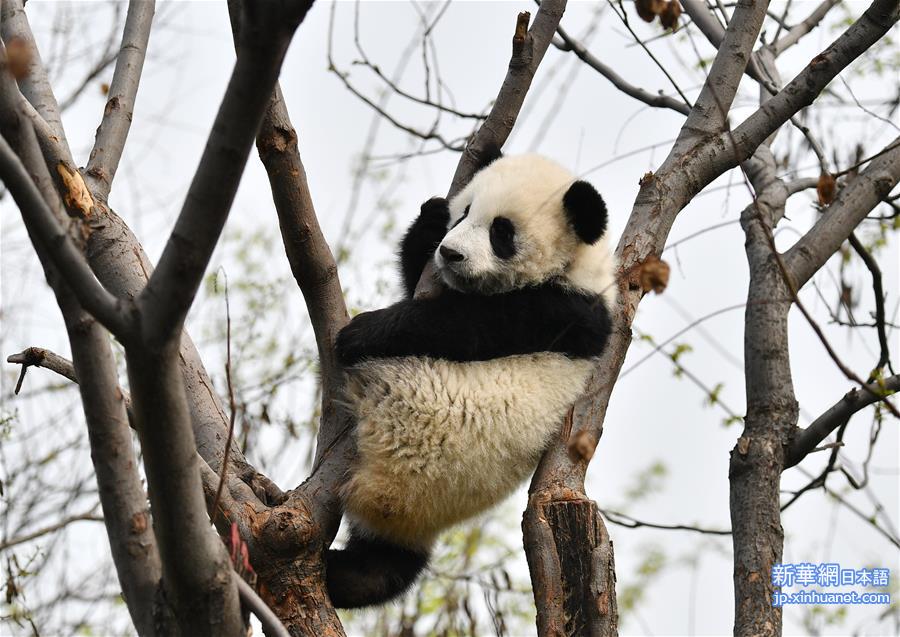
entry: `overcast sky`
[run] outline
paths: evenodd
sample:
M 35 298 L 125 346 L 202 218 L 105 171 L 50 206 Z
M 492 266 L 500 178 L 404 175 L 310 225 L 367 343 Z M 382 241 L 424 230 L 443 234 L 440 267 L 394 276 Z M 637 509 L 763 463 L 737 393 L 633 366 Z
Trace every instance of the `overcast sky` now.
M 602 506 L 657 523 L 728 528 L 728 457 L 741 425 L 724 426 L 725 410 L 704 405 L 704 393 L 685 378 L 674 378 L 671 360 L 656 353 L 629 373 L 616 386 L 599 446 L 588 473 L 588 494 Z M 129 142 L 110 202 L 137 233 L 154 262 L 178 211 L 228 78 L 233 52 L 224 4 L 208 2 L 164 3 L 153 35 Z M 504 151 L 510 153 L 538 150 L 580 173 L 603 193 L 610 211 L 610 233 L 617 239 L 626 221 L 642 174 L 662 162 L 683 118 L 679 114 L 648 108 L 615 91 L 607 81 L 569 55 L 551 48 L 539 72 L 524 117 Z M 296 128 L 320 222 L 329 241 L 337 241 L 346 222 L 354 166 L 371 130 L 373 111 L 350 94 L 326 65 L 327 38 L 332 4 L 317 2 L 297 34 L 282 72 L 282 87 Z M 673 274 L 667 292 L 643 301 L 634 330 L 662 341 L 700 317 L 745 301 L 747 270 L 738 215 L 750 198 L 738 174 L 729 174 L 696 198 L 677 219 L 671 242 L 713 225 L 732 222 L 665 253 Z M 626 529 L 610 524 L 620 586 L 633 582 L 638 564 L 651 546 L 662 547 L 670 561 L 697 561 L 696 571 L 684 564 L 651 581 L 646 600 L 622 625 L 623 634 L 722 634 L 732 629 L 731 540 L 680 532 Z M 350 223 L 352 258 L 340 271 L 352 305 L 366 310 L 398 298 L 398 286 L 380 289 L 375 282 L 393 256 L 393 243 L 427 197 L 446 192 L 458 155 L 445 151 L 404 162 L 380 161 L 381 177 L 364 182 Z M 475 2 L 452 3 L 433 32 L 441 78 L 461 111 L 480 113 L 494 96 L 505 73 L 516 12 L 536 9 L 530 2 Z M 3 356 L 39 344 L 69 354 L 62 325 L 16 212 L 7 196 L 2 201 Z M 809 494 L 784 514 L 785 561 L 838 562 L 849 568 L 885 566 L 900 578 L 899 552 L 868 526 L 818 493 Z M 723 383 L 721 401 L 737 415 L 744 414 L 742 362 L 743 309 L 738 307 L 706 321 L 677 340 L 693 347 L 680 361 L 710 387 Z M 410 3 L 364 1 L 359 15 L 360 40 L 369 58 L 389 74 L 405 59 L 401 83 L 409 92 L 424 93 L 420 49 L 404 54 L 420 23 Z M 851 388 L 798 312 L 791 314 L 791 356 L 802 427 Z M 607 8 L 591 41 L 590 50 L 629 79 L 651 91 L 672 92 L 667 81 Z M 861 141 L 869 155 L 896 135 L 896 125 L 868 118 L 858 108 L 826 108 L 810 125 L 845 167 L 852 142 Z M 265 173 L 253 154 L 228 223 L 228 232 L 258 230 L 277 237 L 277 225 Z M 878 356 L 874 331 L 849 332 L 828 323 L 827 311 L 810 285 L 800 294 L 845 362 L 865 376 Z M 897 534 L 899 429 L 888 421 L 872 460 L 871 487 Z M 363 92 L 377 100 L 378 82 L 371 72 L 351 64 L 359 55 L 353 44 L 353 2 L 336 5 L 334 61 Z M 76 160 L 84 164 L 105 99 L 94 83 L 63 119 Z M 683 35 L 651 45 L 684 90 L 694 95 L 702 78 L 690 40 Z M 414 151 L 422 145 L 385 121 L 377 127 L 371 154 L 385 157 Z M 811 193 L 793 197 L 779 244 L 787 247 L 816 217 Z M 820 29 L 784 57 L 781 69 L 787 79 L 836 35 L 832 29 Z M 624 495 L 637 474 L 659 461 L 668 468 L 661 490 L 635 504 Z M 898 245 L 893 235 L 880 255 L 889 316 L 897 317 Z M 860 101 L 896 94 L 897 77 L 844 75 Z M 45 57 L 49 57 L 56 3 L 34 1 L 28 7 Z M 865 456 L 871 416 L 867 411 L 851 421 L 844 454 L 856 466 Z M 387 108 L 404 122 L 427 131 L 434 113 L 394 97 Z M 279 328 L 311 342 L 299 293 L 289 282 L 290 319 Z M 784 489 L 800 487 L 825 464 L 825 454 L 817 454 L 784 475 Z M 582 34 L 596 4 L 573 1 L 562 22 L 572 35 Z M 302 461 L 284 461 L 269 475 L 283 487 L 293 486 L 309 469 Z M 873 295 L 860 269 L 852 270 L 860 299 L 857 317 L 868 317 Z M 739 97 L 734 122 L 751 113 L 758 92 L 746 82 Z M 445 115 L 440 131 L 449 140 L 466 134 L 473 124 Z M 848 620 L 835 635 L 876 616 L 873 609 L 848 607 Z M 47 405 L 17 403 L 23 422 L 47 416 Z M 785 610 L 785 634 L 804 633 L 797 607 Z M 652 350 L 645 342 L 636 342 L 623 368 L 629 370 Z M 266 267 L 287 277 L 288 266 L 277 244 Z M 835 297 L 835 277 L 823 271 L 816 279 L 830 303 Z M 283 407 L 310 411 L 309 391 L 299 391 Z M 56 75 L 57 94 L 65 95 L 81 73 Z M 77 32 L 91 42 L 107 32 L 93 20 Z M 867 513 L 873 510 L 866 493 L 855 492 L 847 498 Z M 633 18 L 639 35 L 650 36 L 658 32 Z M 713 52 L 696 34 L 693 42 L 705 58 Z M 524 490 L 504 512 L 524 509 Z M 203 350 L 206 361 L 221 361 L 221 350 Z M 893 360 L 900 363 L 897 333 L 891 334 Z M 866 624 L 867 634 L 888 634 L 889 628 Z M 816 163 L 806 159 L 803 176 L 817 175 Z M 216 258 L 228 271 L 232 254 L 227 250 Z M 65 58 L 79 49 L 77 42 L 54 55 Z M 798 19 L 813 2 L 794 2 Z M 845 480 L 834 474 L 828 484 L 842 491 Z M 196 316 L 221 310 L 202 306 Z M 867 3 L 849 2 L 857 14 Z M 839 80 L 831 87 L 847 96 Z

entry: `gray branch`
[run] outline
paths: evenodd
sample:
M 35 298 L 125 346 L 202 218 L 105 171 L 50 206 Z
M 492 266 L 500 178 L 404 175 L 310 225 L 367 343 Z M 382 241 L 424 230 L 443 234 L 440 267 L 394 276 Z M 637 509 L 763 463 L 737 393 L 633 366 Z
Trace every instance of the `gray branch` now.
M 487 118 L 468 142 L 457 165 L 447 197 L 451 198 L 467 184 L 482 161 L 484 154 L 494 149 L 500 149 L 506 141 L 514 125 L 538 67 L 548 49 L 566 8 L 566 0 L 543 0 L 530 29 L 527 29 L 530 15 L 526 11 L 519 14 L 512 44 L 512 52 L 507 73 Z M 434 276 L 433 262 L 429 261 L 423 271 L 415 291 L 415 298 L 423 298 L 439 294 L 439 288 Z
M 605 77 L 620 91 L 652 107 L 670 109 L 687 116 L 690 112 L 690 107 L 683 102 L 663 94 L 654 94 L 647 91 L 630 83 L 586 49 L 582 43 L 568 35 L 561 25 L 556 30 L 562 41 L 561 50 L 571 51 L 582 61 Z
M 59 531 L 73 523 L 81 521 L 87 521 L 104 522 L 103 516 L 95 514 L 96 504 L 90 510 L 83 513 L 68 516 L 54 523 L 30 532 L 0 542 L 0 551 L 4 551 L 16 546 Z
M 448 199 L 462 189 L 471 178 L 480 162 L 481 155 L 487 147 L 502 148 L 512 129 L 538 67 L 542 60 L 557 29 L 566 7 L 566 0 L 543 0 L 531 26 L 524 35 L 518 27 L 513 40 L 513 51 L 507 73 L 487 118 L 467 145 L 457 166 L 448 194 Z
M 131 320 L 125 305 L 102 286 L 94 276 L 83 255 L 66 231 L 62 228 L 20 160 L 5 139 L 0 138 L 0 176 L 19 208 L 29 233 L 44 246 L 60 275 L 65 278 L 82 305 L 111 331 L 119 335 L 126 335 L 130 332 Z M 38 142 L 31 131 L 31 137 L 36 148 Z
M 748 63 L 751 59 L 753 48 L 765 17 L 768 4 L 768 0 L 739 0 L 723 37 L 716 56 L 703 87 L 682 130 L 692 135 L 698 135 L 719 133 L 725 128 L 727 117 L 739 85 Z
M 784 254 L 784 260 L 794 278 L 796 289 L 802 287 L 838 249 L 856 227 L 879 202 L 883 200 L 900 180 L 900 137 L 896 137 L 869 166 L 842 188 L 835 199 L 812 228 Z
M 739 162 L 748 158 L 761 143 L 800 110 L 811 104 L 819 94 L 841 71 L 878 41 L 897 21 L 900 16 L 900 4 L 895 0 L 875 0 L 859 19 L 843 33 L 788 84 L 742 123 L 726 139 L 727 143 L 734 143 Z
M 131 124 L 135 99 L 140 81 L 155 9 L 155 0 L 130 0 L 123 32 L 122 43 L 119 51 L 104 113 L 85 172 L 92 192 L 104 200 L 108 197 L 112 181 L 115 176 Z
M 22 93 L 51 128 L 62 145 L 68 146 L 61 120 L 60 110 L 38 50 L 25 12 L 23 0 L 2 0 L 2 10 L 0 10 L 0 31 L 5 42 L 18 37 L 28 46 L 31 57 L 27 74 L 19 82 L 19 87 Z
M 785 35 L 778 39 L 770 45 L 776 57 L 795 44 L 803 37 L 813 30 L 824 18 L 833 7 L 840 4 L 841 0 L 823 0 L 810 14 L 807 18 L 797 25 L 791 28 Z
M 137 300 L 142 313 L 143 340 L 157 347 L 180 332 L 226 220 L 250 151 L 280 70 L 282 61 L 294 31 L 312 4 L 310 0 L 293 5 L 263 4 L 248 5 L 236 63 L 209 138 L 181 211 L 155 271 Z
M 878 382 L 871 383 L 864 388 L 854 388 L 840 400 L 818 417 L 806 428 L 797 433 L 785 460 L 784 469 L 795 466 L 814 450 L 836 429 L 847 422 L 854 414 L 868 406 L 885 399 L 893 392 L 900 391 L 900 375 L 895 375 Z

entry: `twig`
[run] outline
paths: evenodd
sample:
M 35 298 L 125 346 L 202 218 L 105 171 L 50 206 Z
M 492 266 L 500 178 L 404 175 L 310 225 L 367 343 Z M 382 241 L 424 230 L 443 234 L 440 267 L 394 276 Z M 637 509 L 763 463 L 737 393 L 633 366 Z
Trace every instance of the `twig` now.
M 133 323 L 128 307 L 130 302 L 119 300 L 103 287 L 94 276 L 82 253 L 74 244 L 70 236 L 61 227 L 26 170 L 5 139 L 0 136 L 0 177 L 13 197 L 28 228 L 47 249 L 48 254 L 85 309 L 116 335 L 127 337 L 131 330 Z
M 882 274 L 878 264 L 869 252 L 856 236 L 852 231 L 847 239 L 864 263 L 871 275 L 876 307 L 875 318 L 880 349 L 880 353 L 875 371 L 883 369 L 886 364 L 892 375 L 894 371 L 890 359 L 890 350 L 887 339 L 884 294 L 882 283 Z M 870 377 L 869 382 L 875 379 Z
M 622 0 L 617 0 L 621 14 L 616 9 L 612 0 L 607 0 L 614 13 L 622 22 L 634 39 L 644 50 L 651 59 L 663 73 L 672 85 L 690 111 L 692 104 L 687 98 L 675 80 L 665 67 L 650 50 L 643 41 L 639 38 L 630 25 L 625 8 L 622 4 Z
M 804 36 L 814 29 L 822 20 L 833 7 L 840 3 L 841 0 L 824 0 L 807 18 L 797 25 L 792 28 L 782 37 L 778 39 L 778 32 L 776 32 L 775 41 L 770 45 L 775 53 L 776 57 L 795 44 Z M 779 24 L 779 32 L 783 25 Z
M 839 427 L 844 426 L 852 415 L 868 406 L 885 399 L 892 392 L 900 391 L 900 375 L 895 375 L 882 381 L 871 383 L 863 388 L 855 388 L 817 418 L 806 428 L 800 431 L 795 437 L 785 461 L 784 469 L 789 468 L 799 463 L 833 431 Z
M 105 200 L 109 193 L 124 147 L 131 124 L 135 99 L 141 77 L 155 9 L 155 0 L 130 0 L 125 22 L 121 46 L 116 59 L 116 64 L 102 121 L 97 130 L 96 139 L 85 172 L 92 190 Z
M 652 107 L 672 109 L 684 115 L 690 114 L 690 104 L 685 101 L 679 101 L 669 96 L 662 94 L 653 94 L 630 83 L 586 49 L 582 43 L 570 36 L 560 25 L 557 29 L 557 34 L 561 37 L 565 46 L 562 50 L 571 51 L 582 61 L 605 77 L 620 91 Z
M 226 334 L 226 355 L 225 370 L 230 412 L 228 429 L 224 452 L 224 458 L 229 457 L 233 438 L 235 419 L 237 410 L 232 377 L 231 354 L 231 323 L 227 274 L 223 271 L 223 275 L 225 279 Z M 223 462 L 220 471 L 219 480 L 215 496 L 213 500 L 210 512 L 211 523 L 215 525 L 220 500 L 222 496 L 228 466 L 229 462 Z
M 639 528 L 644 527 L 665 530 L 677 530 L 697 532 L 702 534 L 717 535 L 732 535 L 732 530 L 713 529 L 709 529 L 688 525 L 683 525 L 679 524 L 673 525 L 655 523 L 639 520 L 626 514 L 606 509 L 600 509 L 600 511 L 611 523 L 629 528 Z
M 258 618 L 262 626 L 263 631 L 266 637 L 291 637 L 288 631 L 279 619 L 269 607 L 259 596 L 251 586 L 235 572 L 234 577 L 237 584 L 242 603 Z
M 83 521 L 93 521 L 104 522 L 104 517 L 94 513 L 97 507 L 96 505 L 89 510 L 83 513 L 69 516 L 53 524 L 23 535 L 1 542 L 0 543 L 0 551 L 4 551 L 17 545 L 25 543 L 45 535 L 56 532 L 74 522 Z

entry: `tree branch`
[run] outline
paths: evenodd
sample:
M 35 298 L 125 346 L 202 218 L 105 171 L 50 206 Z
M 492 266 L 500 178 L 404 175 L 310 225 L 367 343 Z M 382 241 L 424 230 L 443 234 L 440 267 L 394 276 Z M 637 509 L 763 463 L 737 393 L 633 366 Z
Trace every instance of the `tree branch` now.
M 872 284 L 876 309 L 875 314 L 875 321 L 879 342 L 879 357 L 875 370 L 882 370 L 886 365 L 892 374 L 893 370 L 890 358 L 890 348 L 888 343 L 886 327 L 885 300 L 882 281 L 882 272 L 877 262 L 858 238 L 855 233 L 851 232 L 848 238 L 850 244 L 869 270 L 872 280 Z
M 824 18 L 831 9 L 842 1 L 840 0 L 824 0 L 812 11 L 808 17 L 770 45 L 776 57 L 781 55 L 785 51 L 814 29 Z
M 783 259 L 794 281 L 795 289 L 800 289 L 840 247 L 854 229 L 900 180 L 900 136 L 889 144 L 860 174 L 842 188 L 833 202 L 810 230 L 805 234 L 784 254 Z
M 209 138 L 180 214 L 155 271 L 137 301 L 143 316 L 142 327 L 144 340 L 153 347 L 157 347 L 180 331 L 226 220 L 252 145 L 279 72 L 283 58 L 294 31 L 312 4 L 312 0 L 305 0 L 295 5 L 258 4 L 247 6 L 236 63 Z M 288 12 L 283 6 L 291 6 Z
M 538 67 L 549 47 L 566 7 L 566 0 L 542 0 L 531 28 L 527 30 L 530 13 L 519 13 L 512 44 L 512 54 L 506 75 L 488 116 L 468 142 L 460 158 L 446 198 L 451 198 L 466 185 L 482 162 L 485 153 L 502 148 L 514 125 Z M 414 296 L 419 299 L 439 294 L 439 285 L 435 279 L 433 262 L 428 261 L 420 278 Z
M 127 13 L 120 47 L 104 113 L 85 172 L 90 188 L 95 195 L 106 201 L 120 160 L 131 124 L 135 99 L 140 81 L 155 9 L 155 0 L 130 0 Z
M 892 392 L 900 391 L 900 375 L 894 375 L 883 380 L 869 384 L 863 388 L 854 388 L 841 399 L 817 418 L 806 428 L 802 430 L 796 435 L 785 460 L 784 469 L 795 466 L 814 450 L 836 429 L 847 422 L 853 414 L 885 398 Z
M 662 94 L 654 94 L 631 84 L 586 49 L 582 43 L 568 35 L 562 26 L 557 26 L 557 33 L 562 39 L 564 43 L 560 50 L 572 51 L 582 61 L 605 77 L 620 91 L 652 107 L 667 108 L 687 116 L 690 112 L 690 107 L 683 102 Z
M 55 523 L 28 533 L 0 542 L 0 551 L 4 551 L 15 546 L 25 543 L 60 530 L 75 522 L 82 521 L 91 521 L 104 522 L 103 516 L 95 514 L 96 504 L 91 509 L 83 513 L 68 516 Z
M 705 135 L 718 133 L 725 129 L 727 117 L 742 77 L 751 58 L 754 45 L 765 17 L 768 4 L 768 0 L 739 0 L 736 6 L 706 80 L 682 129 L 682 133 L 687 132 L 692 135 Z
M 538 67 L 544 56 L 566 8 L 566 0 L 543 0 L 527 34 L 523 25 L 527 27 L 528 13 L 520 14 L 513 42 L 513 50 L 508 70 L 489 115 L 469 142 L 458 163 L 448 194 L 448 199 L 461 190 L 470 179 L 479 165 L 482 155 L 487 148 L 502 148 L 512 129 Z
M 130 333 L 132 324 L 131 316 L 125 303 L 116 298 L 97 281 L 80 250 L 76 248 L 71 238 L 61 227 L 23 165 L 5 139 L 0 138 L 0 176 L 19 208 L 30 234 L 43 245 L 54 264 L 85 308 L 115 334 L 125 337 Z M 36 148 L 37 142 L 31 131 L 31 137 Z
M 8 42 L 14 38 L 20 38 L 28 48 L 30 57 L 27 73 L 19 81 L 19 88 L 27 100 L 33 105 L 37 112 L 48 124 L 63 146 L 68 147 L 64 129 L 60 117 L 60 110 L 38 50 L 25 12 L 23 0 L 2 0 L 2 10 L 0 10 L 0 29 L 4 42 Z
M 759 145 L 797 112 L 811 103 L 834 77 L 877 42 L 897 21 L 900 16 L 900 4 L 895 0 L 875 0 L 862 16 L 821 53 L 814 58 L 795 78 L 730 133 L 724 140 L 728 144 L 734 144 L 738 161 L 742 161 L 749 157 Z

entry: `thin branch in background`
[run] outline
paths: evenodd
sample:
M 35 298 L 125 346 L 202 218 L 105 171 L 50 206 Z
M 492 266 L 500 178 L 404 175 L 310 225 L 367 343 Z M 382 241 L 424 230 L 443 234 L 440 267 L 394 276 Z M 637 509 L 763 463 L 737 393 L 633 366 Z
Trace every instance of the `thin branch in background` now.
M 104 517 L 95 513 L 98 503 L 83 513 L 67 516 L 55 523 L 34 531 L 0 542 L 0 552 L 13 547 L 33 540 L 60 530 L 75 522 L 84 521 L 89 521 L 104 522 Z
M 824 18 L 833 7 L 840 4 L 841 0 L 825 0 L 815 8 L 807 18 L 797 25 L 789 29 L 787 33 L 779 39 L 779 33 L 785 25 L 779 20 L 779 28 L 771 45 L 775 53 L 776 57 L 795 44 L 804 36 L 814 29 Z
M 131 330 L 133 323 L 128 308 L 129 303 L 116 298 L 98 282 L 86 261 L 83 254 L 59 223 L 29 174 L 5 139 L 0 136 L 0 176 L 16 203 L 28 228 L 44 246 L 54 246 L 48 253 L 55 266 L 85 308 L 111 331 L 120 336 L 127 335 Z M 36 146 L 33 130 L 27 130 Z
M 379 115 L 395 127 L 413 136 L 427 141 L 432 140 L 439 142 L 442 147 L 449 150 L 461 151 L 464 147 L 464 140 L 448 140 L 437 132 L 437 122 L 427 131 L 423 131 L 403 123 L 388 112 L 384 103 L 386 101 L 385 97 L 380 98 L 382 103 L 377 103 L 354 86 L 349 79 L 349 73 L 339 70 L 333 58 L 333 38 L 337 3 L 333 3 L 331 9 L 327 40 L 327 54 L 328 70 L 335 74 L 348 91 L 362 101 L 371 108 Z M 401 64 L 405 65 L 410 59 L 408 55 L 404 55 L 401 59 Z M 395 85 L 397 81 L 382 75 L 386 80 Z
M 858 169 L 867 163 L 892 151 L 900 146 L 900 138 L 898 140 L 882 149 L 876 153 L 861 160 L 843 170 L 838 172 L 833 175 L 836 178 L 858 171 Z
M 622 4 L 622 0 L 617 0 L 621 14 L 615 7 L 612 0 L 607 0 L 616 15 L 622 22 L 634 39 L 644 50 L 651 59 L 663 73 L 672 85 L 690 111 L 692 105 L 677 83 L 665 67 L 649 49 L 643 41 L 639 38 L 630 25 L 625 8 Z
M 787 0 L 783 11 L 779 19 L 776 21 L 778 25 L 775 35 L 773 37 L 773 41 L 777 41 L 783 29 L 785 29 L 787 25 L 787 19 L 794 0 Z
M 785 470 L 797 464 L 831 434 L 836 428 L 844 428 L 852 415 L 868 406 L 883 400 L 889 394 L 900 391 L 900 376 L 896 375 L 886 379 L 868 384 L 864 388 L 854 388 L 839 401 L 814 420 L 809 426 L 796 434 L 784 464 Z
M 614 524 L 628 528 L 640 528 L 644 527 L 648 528 L 664 530 L 673 530 L 688 531 L 711 535 L 720 535 L 727 536 L 732 534 L 732 530 L 714 529 L 710 529 L 689 525 L 684 525 L 678 524 L 674 525 L 654 523 L 640 520 L 626 514 L 606 509 L 600 509 L 600 511 L 607 520 Z
M 882 285 L 882 274 L 877 262 L 852 231 L 847 240 L 864 263 L 871 275 L 876 308 L 875 318 L 880 348 L 880 354 L 873 375 L 877 374 L 885 365 L 893 375 L 895 373 L 890 360 L 890 350 L 887 338 L 885 308 L 884 303 L 885 297 Z M 874 377 L 870 376 L 869 382 L 874 381 Z
M 714 311 L 703 316 L 690 323 L 680 330 L 665 340 L 659 343 L 653 343 L 653 350 L 628 367 L 621 371 L 618 378 L 621 379 L 629 374 L 648 360 L 657 352 L 668 355 L 661 349 L 680 336 L 693 329 L 706 321 L 719 315 L 745 307 L 746 303 L 739 303 Z
M 556 45 L 558 49 L 572 52 L 582 61 L 605 77 L 620 91 L 652 107 L 671 109 L 686 116 L 690 111 L 691 105 L 685 100 L 681 102 L 663 94 L 654 94 L 647 91 L 630 83 L 586 49 L 582 43 L 569 35 L 560 25 L 557 29 L 557 33 L 562 39 L 563 45 Z
M 849 502 L 839 494 L 823 484 L 822 487 L 825 493 L 854 514 L 861 520 L 872 527 L 892 544 L 900 548 L 900 540 L 893 531 L 884 528 L 878 524 L 876 515 L 867 514 L 856 507 Z M 809 477 L 813 475 L 801 468 L 799 470 Z M 786 505 L 782 507 L 782 512 L 788 506 Z M 791 502 L 795 501 L 792 498 Z
M 725 411 L 730 420 L 741 420 L 742 418 L 737 412 L 724 403 L 718 395 L 721 387 L 711 387 L 707 384 L 695 374 L 678 361 L 678 351 L 677 349 L 672 352 L 666 352 L 660 347 L 654 349 L 652 353 L 658 353 L 666 357 L 674 366 L 676 375 L 684 375 L 704 393 L 706 399 L 710 405 L 718 405 Z M 634 331 L 641 337 L 645 336 L 641 331 L 635 328 Z
M 225 370 L 229 404 L 229 422 L 223 457 L 229 457 L 233 440 L 234 428 L 237 410 L 232 375 L 231 346 L 231 322 L 227 273 L 223 269 L 225 306 L 226 312 L 226 355 Z M 213 525 L 215 524 L 226 478 L 228 463 L 223 461 L 220 471 L 217 489 L 209 514 Z
M 900 126 L 891 120 L 878 114 L 864 106 L 856 96 L 849 84 L 842 75 L 838 77 L 858 108 L 868 115 L 890 126 L 900 133 Z

